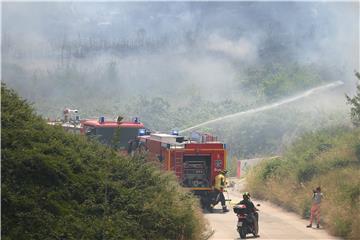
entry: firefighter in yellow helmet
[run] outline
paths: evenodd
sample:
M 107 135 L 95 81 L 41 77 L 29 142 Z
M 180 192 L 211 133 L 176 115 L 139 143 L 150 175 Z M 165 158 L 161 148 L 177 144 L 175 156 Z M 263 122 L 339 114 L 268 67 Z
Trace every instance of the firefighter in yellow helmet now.
M 219 174 L 215 177 L 215 181 L 214 190 L 217 197 L 221 203 L 223 211 L 223 212 L 227 212 L 229 211 L 226 206 L 226 203 L 225 198 L 223 193 L 224 189 L 226 186 L 226 179 L 225 175 L 227 174 L 227 170 L 223 170 L 219 172 Z

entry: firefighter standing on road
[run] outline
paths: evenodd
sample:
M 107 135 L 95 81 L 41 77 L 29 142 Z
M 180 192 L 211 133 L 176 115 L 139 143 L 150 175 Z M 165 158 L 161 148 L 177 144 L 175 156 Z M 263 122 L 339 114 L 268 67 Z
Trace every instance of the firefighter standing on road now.
M 227 170 L 223 170 L 219 172 L 219 173 L 215 178 L 215 183 L 214 190 L 218 200 L 218 197 L 220 201 L 222 206 L 223 212 L 227 212 L 229 211 L 226 206 L 226 203 L 225 198 L 223 193 L 224 189 L 226 186 L 226 180 L 225 176 L 227 172 Z

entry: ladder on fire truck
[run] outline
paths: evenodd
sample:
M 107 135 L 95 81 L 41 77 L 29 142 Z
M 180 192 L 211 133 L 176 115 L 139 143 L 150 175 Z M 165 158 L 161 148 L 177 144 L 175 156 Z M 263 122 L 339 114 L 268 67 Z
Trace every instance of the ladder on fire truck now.
M 176 152 L 175 150 L 174 157 L 174 171 L 179 180 L 183 179 L 182 178 L 183 170 L 183 152 Z

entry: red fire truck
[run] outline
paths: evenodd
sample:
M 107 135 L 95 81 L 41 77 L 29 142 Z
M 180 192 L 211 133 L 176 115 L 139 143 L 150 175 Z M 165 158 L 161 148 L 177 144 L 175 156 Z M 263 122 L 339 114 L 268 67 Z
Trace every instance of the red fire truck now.
M 52 120 L 48 119 L 48 125 L 61 126 L 65 131 L 74 133 L 79 134 L 87 135 L 88 137 L 97 139 L 97 140 L 102 143 L 110 146 L 114 146 L 122 152 L 125 150 L 127 151 L 131 142 L 138 137 L 140 129 L 144 129 L 144 125 L 140 122 L 138 117 L 133 118 L 133 121 L 122 121 L 123 117 L 119 116 L 116 121 L 110 120 L 105 120 L 104 116 L 97 119 L 84 119 L 80 120 L 79 112 L 77 109 L 73 109 L 65 108 L 63 111 L 63 119 L 51 121 Z
M 146 149 L 150 158 L 155 158 L 159 160 L 163 169 L 174 172 L 182 186 L 191 190 L 196 195 L 200 197 L 202 206 L 205 208 L 210 208 L 210 204 L 213 203 L 214 194 L 212 188 L 215 176 L 222 170 L 226 169 L 226 161 L 227 153 L 225 144 L 220 142 L 213 136 L 206 134 L 193 134 L 189 139 L 173 134 L 153 133 L 149 135 L 139 136 L 139 148 Z

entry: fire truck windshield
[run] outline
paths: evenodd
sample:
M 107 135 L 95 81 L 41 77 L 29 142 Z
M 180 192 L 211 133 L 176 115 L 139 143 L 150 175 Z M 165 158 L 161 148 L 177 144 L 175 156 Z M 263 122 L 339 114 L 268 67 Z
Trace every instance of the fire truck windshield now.
M 104 128 L 86 127 L 85 130 L 86 135 L 92 138 L 96 139 L 102 143 L 111 146 L 117 146 L 115 147 L 121 150 L 127 149 L 129 141 L 133 140 L 134 138 L 135 140 L 138 135 L 138 129 L 136 128 L 108 128 L 110 127 Z

